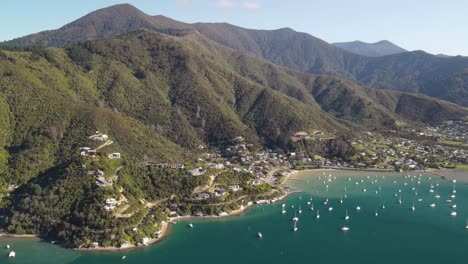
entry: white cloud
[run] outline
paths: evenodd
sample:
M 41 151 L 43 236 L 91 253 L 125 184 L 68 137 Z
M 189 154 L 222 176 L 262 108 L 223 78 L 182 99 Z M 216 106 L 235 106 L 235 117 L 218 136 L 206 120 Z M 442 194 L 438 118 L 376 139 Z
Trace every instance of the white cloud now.
M 216 3 L 216 7 L 224 9 L 230 9 L 236 7 L 236 5 L 233 1 L 227 0 L 221 0 Z
M 257 10 L 261 9 L 261 5 L 259 3 L 253 2 L 244 2 L 242 5 L 243 8 L 253 10 Z

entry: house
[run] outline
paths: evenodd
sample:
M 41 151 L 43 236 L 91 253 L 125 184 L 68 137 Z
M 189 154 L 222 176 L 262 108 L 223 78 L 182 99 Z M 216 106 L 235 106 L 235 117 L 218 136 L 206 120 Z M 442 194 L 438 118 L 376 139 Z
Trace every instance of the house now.
M 218 164 L 214 164 L 213 163 L 212 168 L 217 169 L 223 169 L 224 167 L 225 166 L 221 163 L 216 163 Z
M 216 197 L 217 196 L 222 196 L 226 195 L 226 190 L 223 188 L 219 188 L 214 191 Z
M 262 181 L 258 179 L 254 179 L 251 181 L 251 185 L 256 185 L 254 186 L 260 185 Z
M 202 175 L 206 173 L 206 170 L 204 168 L 200 167 L 199 168 L 191 170 L 188 170 L 187 173 L 192 176 L 198 176 Z
M 233 191 L 236 192 L 240 190 L 240 186 L 238 185 L 232 185 L 228 187 Z
M 197 199 L 200 200 L 209 199 L 210 197 L 211 196 L 207 193 L 201 193 L 197 195 Z
M 158 168 L 162 168 L 163 169 L 167 167 L 168 165 L 168 163 L 160 163 L 156 165 Z
M 163 231 L 159 230 L 155 232 L 156 238 L 159 238 L 162 234 L 162 232 Z
M 89 138 L 94 140 L 97 141 L 106 141 L 108 139 L 108 135 L 101 133 L 98 131 L 96 131 L 96 134 L 89 137 Z
M 117 153 L 112 153 L 108 155 L 108 158 L 111 159 L 120 159 L 121 157 L 121 153 L 115 152 Z
M 92 242 L 89 247 L 90 248 L 99 248 L 99 243 L 97 242 Z
M 169 166 L 172 168 L 170 169 L 183 169 L 184 167 L 184 165 L 182 164 L 173 164 Z
M 141 243 L 144 245 L 148 245 L 148 243 L 150 239 L 147 237 L 145 237 L 141 239 Z
M 107 198 L 105 201 L 104 205 L 104 209 L 107 211 L 113 211 L 118 204 L 115 198 Z
M 125 241 L 127 242 L 124 242 L 120 244 L 120 248 L 127 248 L 131 246 L 131 243 L 129 241 Z

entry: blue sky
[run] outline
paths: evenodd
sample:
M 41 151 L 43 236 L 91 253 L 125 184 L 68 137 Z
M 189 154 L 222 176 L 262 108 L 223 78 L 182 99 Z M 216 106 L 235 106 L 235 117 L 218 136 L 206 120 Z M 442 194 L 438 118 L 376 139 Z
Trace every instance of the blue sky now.
M 265 29 L 274 29 L 284 27 L 289 27 L 302 32 L 307 32 L 328 42 L 336 42 L 358 40 L 373 42 L 386 39 L 409 50 L 424 50 L 433 54 L 441 53 L 452 55 L 468 55 L 468 1 L 464 0 L 300 0 L 138 0 L 126 0 L 131 4 L 151 15 L 161 14 L 185 22 L 226 22 L 248 28 Z M 77 1 L 51 0 L 15 0 L 2 2 L 0 21 L 0 41 L 6 40 L 43 30 L 54 29 L 74 20 L 94 10 L 123 2 L 112 0 L 81 0 Z

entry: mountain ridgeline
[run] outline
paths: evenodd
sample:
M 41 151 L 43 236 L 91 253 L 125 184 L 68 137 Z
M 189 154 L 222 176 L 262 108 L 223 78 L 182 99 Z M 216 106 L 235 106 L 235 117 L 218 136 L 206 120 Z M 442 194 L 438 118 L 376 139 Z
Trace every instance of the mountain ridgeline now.
M 384 56 L 406 52 L 408 51 L 386 40 L 383 40 L 375 43 L 367 43 L 360 41 L 333 43 L 333 45 L 351 52 L 357 54 L 365 56 L 374 57 Z
M 374 88 L 399 90 L 411 92 L 417 92 L 456 103 L 468 107 L 468 89 L 466 79 L 468 64 L 468 58 L 460 57 L 444 57 L 436 56 L 420 51 L 406 52 L 380 57 L 371 57 L 355 54 L 335 46 L 305 33 L 300 33 L 288 28 L 273 30 L 251 30 L 224 23 L 199 23 L 189 24 L 173 20 L 163 16 L 150 16 L 127 4 L 122 4 L 98 10 L 56 30 L 46 31 L 5 42 L 6 45 L 28 45 L 61 46 L 81 41 L 115 36 L 138 29 L 143 29 L 176 35 L 189 31 L 197 31 L 209 39 L 228 47 L 251 54 L 257 57 L 266 59 L 274 63 L 296 70 L 310 73 L 331 75 L 355 81 Z

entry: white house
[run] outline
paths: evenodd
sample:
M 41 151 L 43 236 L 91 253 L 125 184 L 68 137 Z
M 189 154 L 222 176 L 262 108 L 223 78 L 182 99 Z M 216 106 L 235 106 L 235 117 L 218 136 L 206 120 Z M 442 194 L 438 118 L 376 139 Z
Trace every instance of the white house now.
M 202 200 L 210 198 L 210 195 L 207 193 L 201 193 L 197 195 L 197 199 L 200 200 Z
M 121 157 L 121 153 L 115 152 L 117 153 L 112 153 L 107 156 L 111 159 L 120 159 Z
M 240 186 L 238 185 L 232 185 L 228 187 L 233 191 L 236 192 L 240 190 Z

